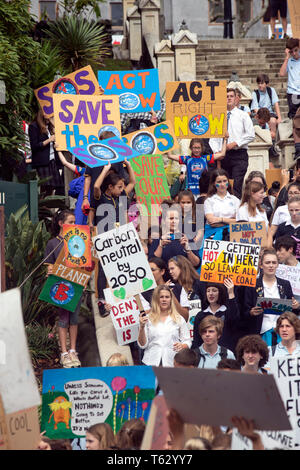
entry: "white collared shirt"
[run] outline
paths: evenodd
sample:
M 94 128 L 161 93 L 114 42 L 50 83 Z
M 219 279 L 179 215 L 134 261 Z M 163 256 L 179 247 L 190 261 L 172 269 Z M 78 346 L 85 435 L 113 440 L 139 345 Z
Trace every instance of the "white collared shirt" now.
M 282 343 L 283 342 L 278 343 L 275 348 L 274 355 L 273 353 L 272 346 L 268 346 L 269 352 L 269 359 L 268 363 L 263 367 L 270 370 L 270 359 L 273 357 L 292 356 L 299 356 L 300 354 L 300 342 L 298 339 L 296 342 L 296 347 L 291 354 L 288 350 Z
M 240 204 L 240 200 L 235 196 L 227 192 L 224 198 L 222 198 L 217 194 L 215 194 L 204 201 L 204 211 L 205 215 L 208 214 L 212 214 L 217 217 L 230 218 L 235 218 L 238 208 Z
M 219 344 L 216 351 L 212 356 L 209 352 L 205 351 L 204 347 L 202 344 L 199 348 L 200 354 L 201 354 L 198 366 L 198 368 L 212 369 L 216 369 L 218 364 L 222 358 L 221 355 L 221 348 Z M 230 359 L 235 359 L 235 357 L 232 351 L 228 349 L 227 350 L 227 358 Z
M 265 211 L 261 212 L 259 211 L 257 207 L 256 208 L 256 212 L 255 216 L 251 216 L 249 213 L 248 205 L 249 204 L 245 203 L 238 209 L 236 219 L 238 221 L 244 221 L 255 222 L 264 221 L 266 226 L 266 230 L 268 230 L 268 225 L 269 225 L 267 216 Z
M 279 206 L 276 210 L 272 219 L 272 225 L 276 225 L 277 226 L 285 222 L 290 223 L 291 220 L 287 205 L 283 205 L 285 206 Z
M 248 149 L 248 144 L 255 139 L 255 132 L 252 121 L 249 115 L 236 107 L 230 111 L 230 116 L 228 120 L 228 131 L 229 135 L 228 144 L 236 142 L 238 147 L 232 150 L 244 149 Z M 209 138 L 209 144 L 213 151 L 215 153 L 221 150 L 223 139 L 219 138 Z
M 278 317 L 277 315 L 268 314 L 264 314 L 260 334 L 262 334 L 269 330 L 273 328 L 276 328 L 276 325 Z M 271 287 L 269 287 L 263 282 L 264 293 L 264 297 L 269 298 L 275 299 L 279 299 L 280 297 L 279 291 L 277 283 L 277 279 Z
M 169 315 L 164 322 L 159 321 L 154 326 L 149 319 L 145 327 L 146 344 L 143 346 L 138 342 L 139 347 L 144 350 L 143 363 L 152 366 L 159 366 L 161 360 L 164 367 L 173 367 L 174 363 L 174 357 L 176 353 L 173 349 L 174 343 L 180 342 L 186 344 L 190 349 L 191 343 L 190 335 L 187 324 L 183 317 L 180 315 L 180 321 L 176 324 Z

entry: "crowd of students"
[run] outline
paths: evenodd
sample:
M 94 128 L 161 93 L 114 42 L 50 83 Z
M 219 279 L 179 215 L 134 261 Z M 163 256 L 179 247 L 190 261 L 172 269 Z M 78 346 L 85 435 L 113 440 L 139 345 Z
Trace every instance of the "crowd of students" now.
M 54 220 L 53 237 L 48 243 L 45 254 L 49 275 L 62 247 L 62 224 L 85 223 L 97 227 L 97 233 L 103 233 L 133 220 L 140 237 L 157 285 L 156 289 L 142 293 L 145 312 L 140 313 L 138 341 L 132 348 L 138 347 L 139 357 L 136 363 L 151 366 L 176 366 L 235 369 L 245 373 L 268 373 L 269 356 L 299 354 L 300 319 L 300 300 L 294 295 L 290 282 L 275 275 L 279 263 L 300 268 L 300 157 L 296 160 L 292 180 L 286 170 L 282 170 L 282 182 L 268 188 L 264 173 L 252 170 L 245 179 L 248 168 L 248 145 L 255 137 L 253 123 L 250 115 L 252 110 L 259 121 L 259 110 L 266 107 L 269 114 L 269 127 L 273 140 L 281 118 L 277 95 L 274 89 L 268 86 L 269 78 L 261 73 L 257 78 L 258 90 L 253 92 L 251 110 L 241 108 L 239 90 L 227 89 L 228 133 L 224 139 L 210 139 L 208 143 L 198 137 L 190 141 L 191 155 L 166 155 L 179 164 L 178 179 L 181 191 L 173 193 L 170 200 L 163 201 L 158 225 L 150 226 L 147 237 L 141 231 L 142 215 L 137 212 L 129 219 L 130 210 L 137 204 L 134 190 L 135 176 L 130 161 L 96 168 L 82 168 L 69 162 L 64 153 L 55 151 L 55 123 L 46 121 L 40 115 L 29 128 L 33 163 L 41 177 L 53 177 L 46 190 L 60 190 L 62 185 L 58 170 L 59 162 L 71 169 L 78 178 L 82 178 L 80 189 L 81 197 L 76 216 L 69 210 L 58 213 Z M 264 221 L 267 232 L 267 245 L 261 248 L 259 270 L 255 287 L 234 286 L 230 276 L 222 283 L 200 282 L 203 240 L 212 237 L 222 240 L 229 240 L 229 223 Z M 87 431 L 86 449 L 139 448 L 143 431 L 140 423 L 131 423 L 132 427 L 121 430 L 116 439 L 105 424 L 93 426 Z M 62 368 L 79 367 L 80 361 L 76 351 L 78 308 L 73 314 L 59 308 L 59 335 Z M 299 59 L 299 40 L 288 38 L 286 58 L 279 74 L 289 74 L 288 95 L 300 94 L 291 63 L 298 67 Z M 256 306 L 258 297 L 291 300 L 293 313 L 285 313 L 278 317 L 264 314 L 261 308 Z M 111 306 L 104 301 L 103 289 L 108 285 L 100 265 L 97 282 L 100 316 L 109 315 Z M 161 117 L 152 112 L 147 119 L 133 117 L 128 124 L 131 130 L 158 122 Z M 252 424 L 235 418 L 235 424 L 257 444 L 257 439 Z M 173 449 L 177 445 L 179 418 L 173 419 L 170 412 L 169 423 L 173 433 Z M 192 335 L 188 326 L 190 309 L 196 309 Z M 289 100 L 289 116 L 294 119 L 297 110 L 290 95 Z M 202 438 L 201 443 L 189 444 L 206 448 L 218 447 Z M 69 328 L 71 349 L 67 350 L 67 332 Z M 137 436 L 124 445 L 124 437 L 132 436 Z M 105 139 L 113 135 L 106 131 L 100 138 Z M 296 158 L 300 152 L 295 139 Z

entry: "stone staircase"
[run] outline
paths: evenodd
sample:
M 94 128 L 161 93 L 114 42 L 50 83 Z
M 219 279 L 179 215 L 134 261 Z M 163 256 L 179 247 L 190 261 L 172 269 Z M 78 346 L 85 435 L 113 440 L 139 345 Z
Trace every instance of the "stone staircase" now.
M 270 86 L 274 87 L 279 97 L 281 114 L 283 119 L 287 116 L 288 109 L 286 97 L 287 77 L 279 77 L 279 71 L 285 56 L 285 40 L 253 39 L 216 40 L 200 40 L 196 52 L 196 79 L 225 79 L 229 81 L 233 71 L 238 74 L 240 82 L 252 91 L 256 88 L 256 77 L 258 73 L 265 73 L 269 76 L 270 82 Z

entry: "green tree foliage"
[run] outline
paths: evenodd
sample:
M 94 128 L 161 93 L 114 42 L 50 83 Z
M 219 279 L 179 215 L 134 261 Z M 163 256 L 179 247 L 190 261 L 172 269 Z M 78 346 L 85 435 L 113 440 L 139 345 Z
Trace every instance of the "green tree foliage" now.
M 63 9 L 63 16 L 72 15 L 70 16 L 76 15 L 76 16 L 81 14 L 86 16 L 89 12 L 94 13 L 98 19 L 101 15 L 99 4 L 105 0 L 62 0 L 60 3 Z

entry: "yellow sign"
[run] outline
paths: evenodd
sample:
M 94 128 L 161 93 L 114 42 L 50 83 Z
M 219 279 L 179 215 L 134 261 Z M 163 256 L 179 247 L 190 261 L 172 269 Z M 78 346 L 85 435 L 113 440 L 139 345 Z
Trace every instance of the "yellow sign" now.
M 100 132 L 105 130 L 113 132 L 118 137 L 120 137 L 121 128 L 120 121 L 119 100 L 119 96 L 106 96 L 68 95 L 54 94 L 53 97 L 56 143 L 59 150 L 67 150 L 71 147 L 77 147 L 81 145 L 87 145 L 98 141 Z
M 100 94 L 98 81 L 90 65 L 83 68 L 56 80 L 33 91 L 46 118 L 52 117 L 54 113 L 53 108 L 53 93 L 61 94 L 84 95 L 98 95 Z
M 175 136 L 181 138 L 199 138 L 224 137 L 227 130 L 227 84 L 226 80 L 211 80 L 207 81 L 179 82 L 167 82 L 166 87 L 166 118 L 171 121 L 175 132 Z

